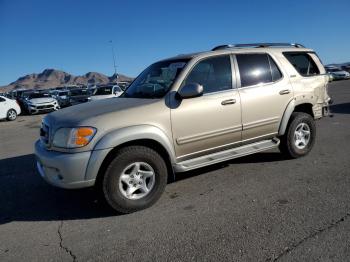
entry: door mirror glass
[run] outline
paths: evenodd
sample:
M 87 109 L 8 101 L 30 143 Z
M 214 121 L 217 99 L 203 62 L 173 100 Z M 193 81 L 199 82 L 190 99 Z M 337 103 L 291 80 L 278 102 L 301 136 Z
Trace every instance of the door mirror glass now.
M 203 86 L 197 83 L 190 83 L 181 87 L 178 91 L 178 95 L 183 99 L 198 97 L 202 95 L 203 95 Z

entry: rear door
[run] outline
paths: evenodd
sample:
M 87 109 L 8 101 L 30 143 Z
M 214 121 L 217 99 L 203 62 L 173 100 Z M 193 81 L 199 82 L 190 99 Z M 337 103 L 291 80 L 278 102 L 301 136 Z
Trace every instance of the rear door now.
M 264 53 L 246 53 L 244 54 L 236 54 L 236 61 L 238 68 L 240 81 L 239 93 L 240 93 L 242 109 L 242 122 L 243 126 L 242 135 L 242 142 L 250 143 L 253 140 L 258 140 L 263 138 L 273 137 L 278 131 L 280 122 L 284 112 L 288 104 L 291 100 L 293 96 L 293 92 L 288 77 L 283 76 L 286 74 L 280 69 L 282 68 L 270 54 Z

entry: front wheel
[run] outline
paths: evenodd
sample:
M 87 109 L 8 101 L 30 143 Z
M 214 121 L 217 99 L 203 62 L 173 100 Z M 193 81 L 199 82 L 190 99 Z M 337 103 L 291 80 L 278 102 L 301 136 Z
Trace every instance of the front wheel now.
M 14 109 L 10 109 L 7 114 L 7 120 L 10 121 L 14 121 L 17 117 L 17 113 Z
M 294 112 L 292 115 L 286 131 L 285 135 L 281 137 L 280 150 L 285 155 L 290 158 L 296 158 L 307 155 L 311 150 L 314 144 L 316 135 L 316 128 L 314 120 L 311 115 L 305 113 L 299 112 Z
M 102 185 L 104 196 L 110 206 L 117 211 L 121 213 L 129 213 L 144 209 L 154 204 L 160 197 L 164 190 L 167 183 L 167 167 L 162 157 L 155 150 L 142 146 L 130 146 L 121 149 L 113 160 L 109 165 L 103 178 Z

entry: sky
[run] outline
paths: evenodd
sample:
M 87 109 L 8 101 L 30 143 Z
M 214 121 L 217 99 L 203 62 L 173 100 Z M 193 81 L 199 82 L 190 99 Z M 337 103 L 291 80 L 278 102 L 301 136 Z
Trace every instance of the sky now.
M 158 60 L 180 54 L 209 50 L 219 44 L 263 42 L 297 42 L 315 50 L 319 55 L 324 64 L 333 63 L 350 62 L 350 49 L 349 16 L 350 0 L 318 1 L 308 0 L 302 1 L 298 0 L 288 1 L 281 0 L 265 1 L 232 1 L 152 0 L 143 1 L 125 0 L 100 0 L 96 1 L 68 0 L 53 1 L 43 0 L 0 0 L 0 86 L 8 84 L 23 75 L 40 72 L 47 68 L 59 69 L 75 75 L 80 75 L 92 71 L 112 75 L 114 71 L 113 65 L 112 46 L 114 47 L 118 72 L 130 76 L 136 76 L 148 65 Z

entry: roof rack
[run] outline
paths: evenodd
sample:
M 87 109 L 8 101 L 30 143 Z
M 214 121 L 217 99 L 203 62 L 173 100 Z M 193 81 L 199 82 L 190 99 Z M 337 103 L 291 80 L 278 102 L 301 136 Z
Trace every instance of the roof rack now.
M 296 43 L 251 43 L 249 44 L 236 44 L 220 45 L 213 48 L 212 51 L 220 50 L 224 49 L 233 48 L 242 48 L 249 47 L 254 48 L 273 47 L 290 47 L 303 48 L 304 46 L 300 44 Z

